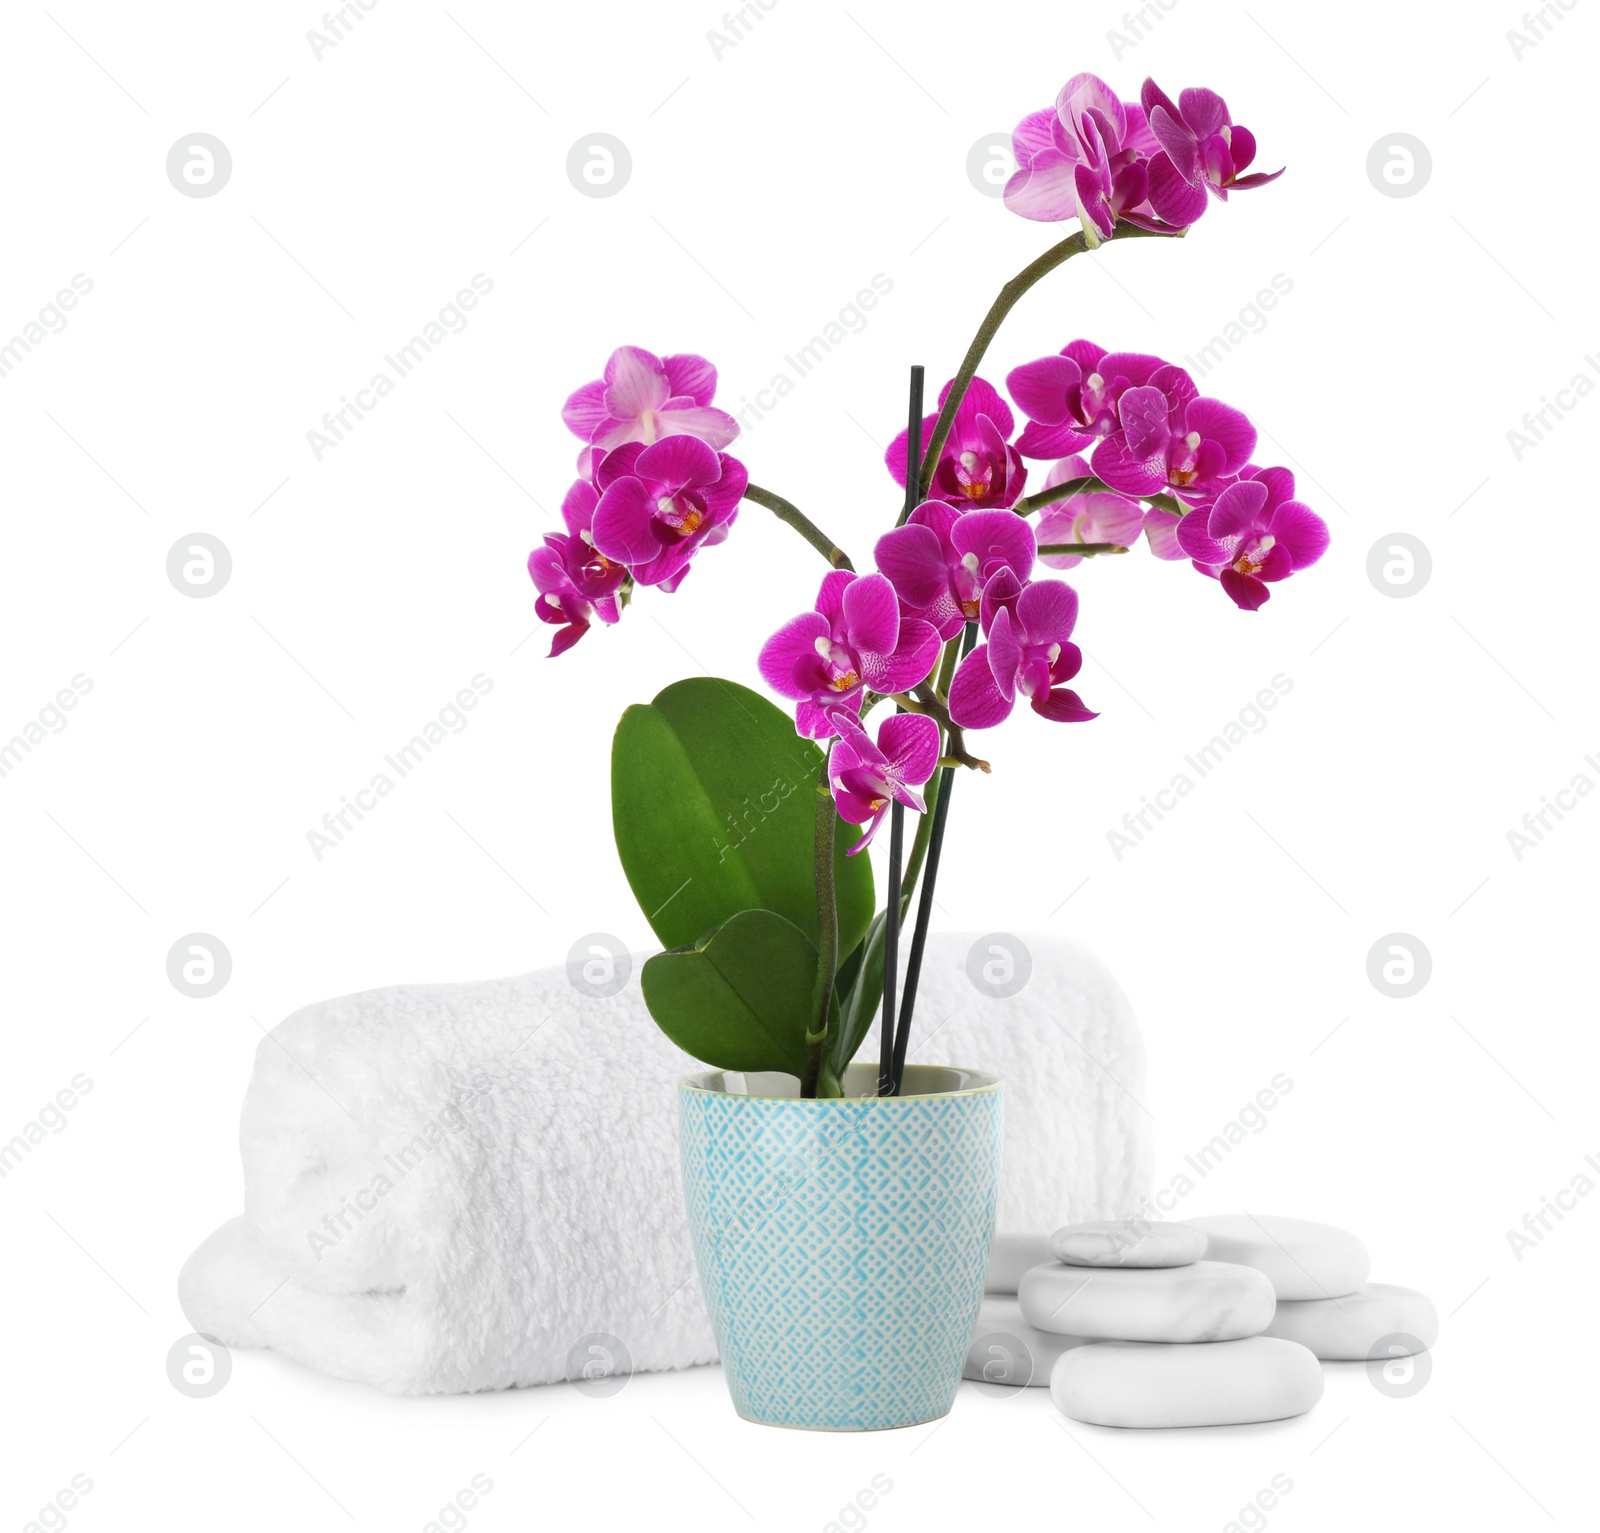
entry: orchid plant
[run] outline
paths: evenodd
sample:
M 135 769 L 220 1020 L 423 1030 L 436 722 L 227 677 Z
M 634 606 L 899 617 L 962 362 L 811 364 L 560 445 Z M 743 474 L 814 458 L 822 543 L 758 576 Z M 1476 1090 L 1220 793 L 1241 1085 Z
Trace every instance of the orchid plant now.
M 870 573 L 786 499 L 750 482 L 744 464 L 728 453 L 739 424 L 714 404 L 717 370 L 702 357 L 618 347 L 599 378 L 570 395 L 562 419 L 583 444 L 562 521 L 528 559 L 539 619 L 556 626 L 551 656 L 567 652 L 595 626 L 616 624 L 641 588 L 676 593 L 700 554 L 728 538 L 744 500 L 769 510 L 796 530 L 828 563 L 813 608 L 787 621 L 759 648 L 758 673 L 791 712 L 732 682 L 695 677 L 624 713 L 612 751 L 613 826 L 625 873 L 665 951 L 645 964 L 642 983 L 654 1020 L 688 1052 L 721 1069 L 789 1071 L 806 1097 L 839 1095 L 842 1075 L 882 1007 L 878 1093 L 898 1091 L 955 771 L 991 767 L 969 750 L 967 731 L 995 728 L 1024 706 L 1050 724 L 1097 718 L 1072 685 L 1080 670 L 1078 590 L 1044 574 L 1145 546 L 1158 561 L 1187 561 L 1244 611 L 1259 611 L 1276 585 L 1320 559 L 1330 540 L 1323 519 L 1297 499 L 1290 470 L 1253 462 L 1258 433 L 1240 409 L 1201 394 L 1189 373 L 1155 355 L 1109 349 L 1080 338 L 1006 373 L 1006 396 L 977 372 L 1002 322 L 1026 291 L 1074 256 L 1126 238 L 1179 238 L 1217 202 L 1281 176 L 1251 171 L 1256 140 L 1211 89 L 1184 89 L 1175 102 L 1148 79 L 1135 103 L 1083 73 L 1017 126 L 1005 207 L 1029 220 L 1080 225 L 1002 287 L 932 413 L 921 413 L 921 369 L 914 369 L 908 424 L 884 454 L 888 472 L 905 493 L 896 522 L 877 541 Z M 878 914 L 867 851 L 889 820 L 888 896 Z M 900 1000 L 899 933 L 921 886 Z M 919 816 L 908 855 L 903 844 L 904 812 Z M 1031 464 L 1047 463 L 1040 488 L 1027 494 Z

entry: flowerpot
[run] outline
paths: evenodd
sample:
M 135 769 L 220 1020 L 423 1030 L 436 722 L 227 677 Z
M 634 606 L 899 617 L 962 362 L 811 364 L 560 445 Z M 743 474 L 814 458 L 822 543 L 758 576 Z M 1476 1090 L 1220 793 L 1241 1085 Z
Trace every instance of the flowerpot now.
M 793 1076 L 713 1071 L 680 1082 L 681 1162 L 690 1229 L 703 1290 L 735 1409 L 749 1421 L 796 1428 L 843 1431 L 897 1428 L 943 1417 L 951 1407 L 979 1307 L 994 1228 L 1002 1150 L 1002 1083 L 996 1075 L 949 1067 L 908 1066 L 899 1097 L 873 1096 L 876 1068 L 860 1064 L 847 1067 L 842 1099 L 801 1100 Z

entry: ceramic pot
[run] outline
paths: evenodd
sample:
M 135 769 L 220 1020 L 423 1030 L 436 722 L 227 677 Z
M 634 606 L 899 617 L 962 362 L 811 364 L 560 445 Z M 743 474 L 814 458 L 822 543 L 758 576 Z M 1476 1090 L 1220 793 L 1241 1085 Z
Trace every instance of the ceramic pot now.
M 908 1426 L 942 1417 L 951 1407 L 980 1303 L 994 1227 L 1002 1150 L 1002 1083 L 996 1075 L 944 1066 L 907 1066 L 902 1096 L 873 1096 L 875 1067 L 853 1064 L 846 1069 L 842 1099 L 800 1100 L 793 1076 L 715 1071 L 687 1078 L 679 1086 L 683 1186 L 701 1283 L 735 1408 L 745 1419 L 777 1426 L 846 1432 Z

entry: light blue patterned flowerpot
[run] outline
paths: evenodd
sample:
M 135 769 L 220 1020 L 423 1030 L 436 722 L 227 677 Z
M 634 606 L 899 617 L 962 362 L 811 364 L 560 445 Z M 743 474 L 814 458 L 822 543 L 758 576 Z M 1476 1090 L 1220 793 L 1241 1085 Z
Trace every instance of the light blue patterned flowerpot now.
M 873 1097 L 874 1067 L 851 1065 L 841 1099 L 799 1100 L 791 1076 L 709 1072 L 680 1082 L 681 1162 L 691 1233 L 704 1294 L 735 1408 L 748 1420 L 787 1427 L 844 1431 L 908 1426 L 944 1416 L 951 1407 L 979 1306 L 993 1236 L 1002 1150 L 1002 1083 L 996 1075 L 936 1066 L 907 1066 L 902 1097 Z

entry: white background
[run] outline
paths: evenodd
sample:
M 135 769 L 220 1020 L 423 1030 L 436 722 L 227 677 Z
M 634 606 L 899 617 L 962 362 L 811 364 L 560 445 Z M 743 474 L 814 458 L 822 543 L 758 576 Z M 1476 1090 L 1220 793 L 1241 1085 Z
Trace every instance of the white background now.
M 377 6 L 317 60 L 314 6 L 61 4 L 7 10 L 2 339 L 82 272 L 94 290 L 1 381 L 0 736 L 9 738 L 81 672 L 93 689 L 0 784 L 7 1003 L 0 1136 L 17 1132 L 80 1071 L 94 1086 L 0 1187 L 7 1348 L 4 1526 L 19 1527 L 77 1473 L 94 1481 L 71 1527 L 419 1528 L 478 1472 L 495 1482 L 469 1523 L 822 1527 L 877 1473 L 893 1480 L 871 1526 L 910 1529 L 1039 1515 L 1097 1527 L 1221 1528 L 1277 1473 L 1293 1480 L 1273 1528 L 1583 1525 L 1598 1196 L 1585 1199 L 1519 1260 L 1506 1236 L 1600 1152 L 1592 1108 L 1595 801 L 1588 798 L 1518 861 L 1506 834 L 1600 752 L 1590 653 L 1592 396 L 1517 460 L 1506 434 L 1579 372 L 1600 378 L 1587 151 L 1596 15 L 1581 3 L 1517 54 L 1521 7 L 1173 3 L 1131 47 L 1119 4 L 774 6 L 717 57 L 715 4 Z M 1062 930 L 1094 943 L 1127 987 L 1145 1031 L 1162 1184 L 1279 1071 L 1295 1087 L 1183 1208 L 1301 1213 L 1358 1230 L 1382 1278 L 1428 1291 L 1445 1319 L 1427 1388 L 1396 1402 L 1344 1364 L 1309 1417 L 1269 1427 L 1143 1435 L 1067 1424 L 1039 1390 L 1003 1403 L 964 1390 L 939 1428 L 855 1438 L 785 1435 L 736 1421 L 716 1370 L 639 1378 L 604 1402 L 561 1387 L 471 1399 L 391 1400 L 254 1353 L 220 1395 L 194 1402 L 166 1382 L 181 1260 L 240 1203 L 236 1113 L 261 1029 L 315 998 L 396 981 L 479 978 L 555 963 L 588 931 L 648 944 L 610 845 L 606 756 L 622 706 L 706 669 L 753 684 L 760 639 L 812 599 L 822 562 L 756 506 L 675 597 L 644 593 L 623 621 L 553 664 L 522 565 L 572 478 L 560 402 L 623 342 L 710 356 L 732 409 L 881 272 L 890 296 L 734 450 L 864 561 L 897 500 L 880 455 L 902 420 L 906 364 L 946 377 L 998 285 L 1056 238 L 973 188 L 966 155 L 1086 68 L 1135 97 L 1142 78 L 1218 87 L 1284 179 L 1210 211 L 1186 241 L 1121 244 L 1067 266 L 1016 310 L 984 370 L 992 378 L 1075 337 L 1182 358 L 1204 345 L 1280 273 L 1292 291 L 1200 384 L 1248 413 L 1333 531 L 1332 551 L 1252 617 L 1187 568 L 1136 555 L 1079 570 L 1088 727 L 1021 718 L 982 741 L 995 775 L 959 784 L 939 901 L 949 926 Z M 306 836 L 478 672 L 494 683 L 466 727 L 319 862 Z M 494 290 L 445 343 L 319 463 L 305 434 L 480 271 Z M 1294 685 L 1268 723 L 1120 861 L 1106 835 L 1280 672 Z M 630 146 L 632 181 L 606 201 L 579 196 L 564 172 L 569 147 L 600 130 Z M 227 944 L 234 973 L 211 1000 L 180 997 L 164 972 L 171 944 L 198 930 Z M 229 146 L 232 180 L 214 198 L 181 197 L 164 174 L 169 146 L 198 130 Z M 195 531 L 226 544 L 234 572 L 217 596 L 188 600 L 166 578 L 168 548 Z M 1432 179 L 1412 198 L 1380 196 L 1365 171 L 1370 148 L 1399 131 L 1431 150 Z M 1398 931 L 1427 946 L 1433 977 L 1405 1001 L 1368 982 L 1368 949 Z M 1368 550 L 1399 531 L 1432 553 L 1427 587 L 1397 600 L 1368 580 Z

